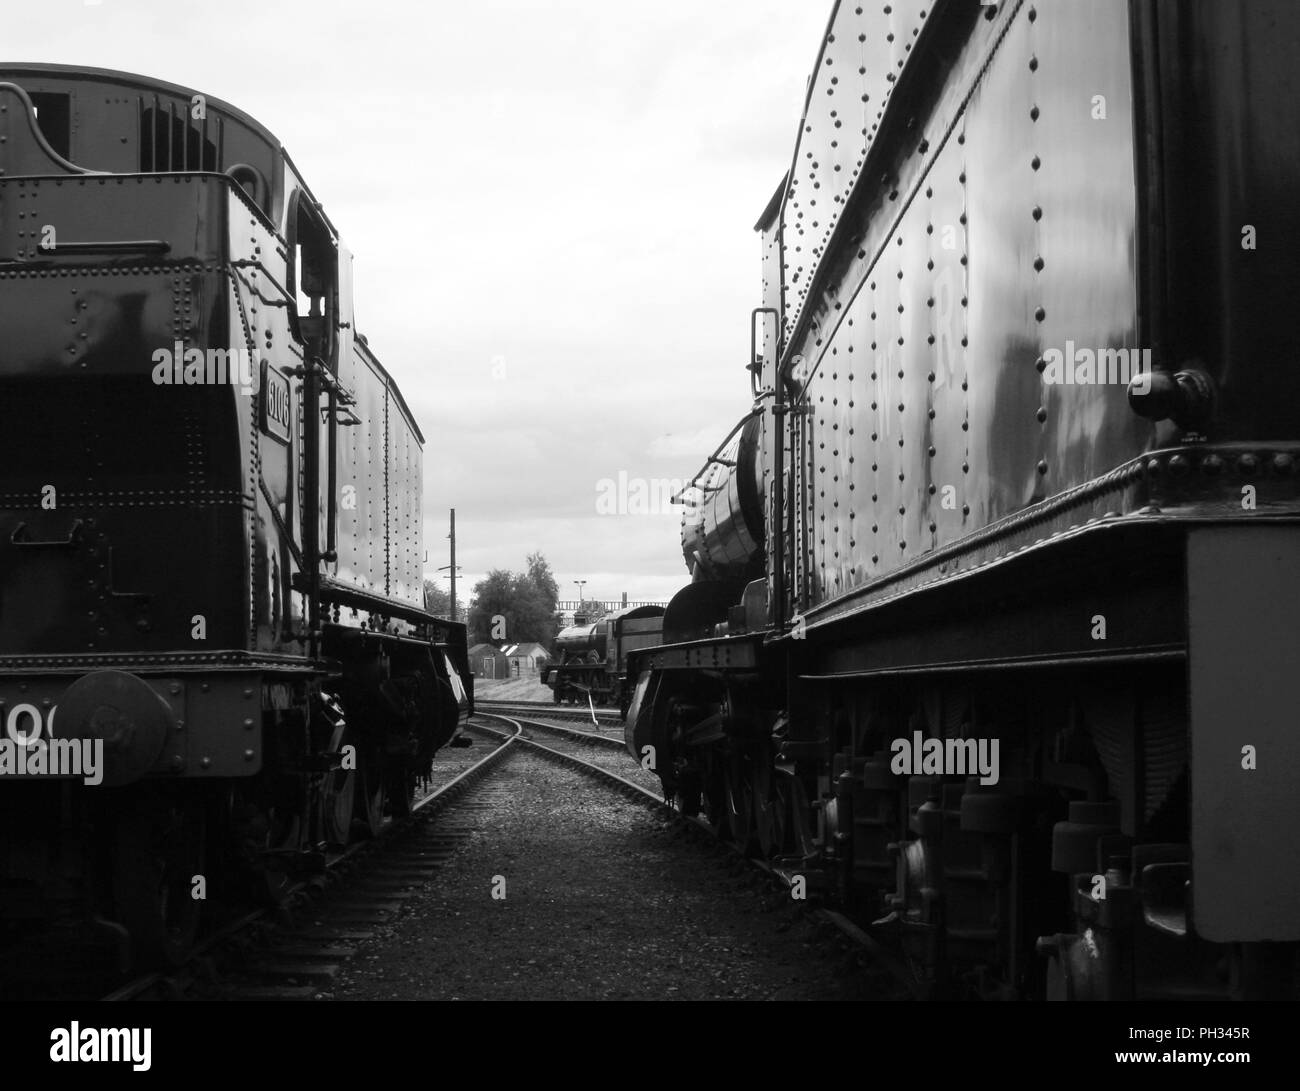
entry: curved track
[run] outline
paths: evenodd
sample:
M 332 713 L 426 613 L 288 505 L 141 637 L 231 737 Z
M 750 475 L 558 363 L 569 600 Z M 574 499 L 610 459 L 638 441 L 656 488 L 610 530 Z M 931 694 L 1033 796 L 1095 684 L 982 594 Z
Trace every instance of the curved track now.
M 349 958 L 354 947 L 380 919 L 358 918 L 355 909 L 395 911 L 405 894 L 432 875 L 441 862 L 440 849 L 429 845 L 450 846 L 477 826 L 456 821 L 461 811 L 472 812 L 478 794 L 471 789 L 490 777 L 510 753 L 524 750 L 574 769 L 682 826 L 696 837 L 727 849 L 725 856 L 738 868 L 743 856 L 702 818 L 683 815 L 661 798 L 657 777 L 637 766 L 627 754 L 621 736 L 506 713 L 480 711 L 466 729 L 495 743 L 492 751 L 416 802 L 411 817 L 390 823 L 381 838 L 343 850 L 327 860 L 325 873 L 293 887 L 287 912 L 269 908 L 246 914 L 205 939 L 180 971 L 147 974 L 111 991 L 106 1000 L 173 999 L 195 995 L 231 999 L 310 999 L 318 995 L 339 963 Z M 848 941 L 914 996 L 914 984 L 906 968 L 846 918 L 819 908 L 810 909 L 812 918 L 824 926 L 825 937 Z M 787 896 L 792 896 L 797 873 L 746 858 L 745 863 Z M 308 911 L 297 915 L 315 919 L 305 928 L 282 927 L 279 921 L 300 907 Z M 455 829 L 431 820 L 445 809 Z M 212 984 L 216 965 L 221 963 L 220 982 Z M 337 888 L 317 902 L 327 884 Z
M 792 893 L 799 874 L 796 870 L 774 866 L 764 861 L 746 856 L 733 844 L 720 838 L 706 819 L 683 814 L 662 798 L 661 793 L 579 757 L 574 752 L 558 750 L 522 735 L 526 728 L 550 734 L 567 742 L 615 748 L 626 755 L 623 740 L 536 720 L 484 712 L 482 716 L 491 716 L 515 727 L 514 739 L 520 744 L 589 774 L 622 791 L 631 798 L 670 813 L 677 822 L 727 849 L 764 875 L 773 883 Z M 835 911 L 817 907 L 812 910 L 813 916 L 850 942 L 902 988 L 908 998 L 922 999 L 924 986 L 905 962 L 883 946 L 849 918 Z M 648 772 L 648 776 L 657 786 L 658 778 Z M 498 735 L 494 729 L 478 728 Z M 635 768 L 629 754 L 625 760 Z
M 486 755 L 416 801 L 409 817 L 391 821 L 378 841 L 355 843 L 329 857 L 326 862 L 326 873 L 340 871 L 344 866 L 355 862 L 400 833 L 427 822 L 440 810 L 463 793 L 505 757 L 516 737 L 523 731 L 520 727 L 514 734 L 500 736 L 500 744 Z M 263 924 L 271 925 L 280 907 L 265 907 L 253 911 L 229 923 L 199 943 L 192 952 L 185 968 L 170 972 L 152 972 L 138 977 L 115 989 L 101 999 L 109 1001 L 174 997 L 184 993 L 195 968 L 243 935 Z M 295 883 L 288 893 L 287 904 L 307 898 L 319 884 L 312 880 Z
M 594 723 L 607 727 L 622 727 L 623 721 L 617 710 L 598 706 L 594 708 L 563 704 L 550 704 L 542 702 L 501 702 L 476 699 L 475 709 L 485 715 L 499 714 L 507 716 L 538 717 L 549 719 Z

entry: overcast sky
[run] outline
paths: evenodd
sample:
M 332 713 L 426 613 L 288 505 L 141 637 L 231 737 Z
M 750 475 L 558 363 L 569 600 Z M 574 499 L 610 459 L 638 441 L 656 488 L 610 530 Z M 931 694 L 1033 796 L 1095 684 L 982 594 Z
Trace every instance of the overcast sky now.
M 95 65 L 159 77 L 230 102 L 262 121 L 284 143 L 354 254 L 357 325 L 398 382 L 424 431 L 427 574 L 447 563 L 447 508 L 456 508 L 462 598 L 489 568 L 521 569 L 530 550 L 546 554 L 568 599 L 583 578 L 587 597 L 667 598 L 688 579 L 678 543 L 680 514 L 597 514 L 601 481 L 689 478 L 748 407 L 748 314 L 760 301 L 759 245 L 752 227 L 789 163 L 806 84 L 831 7 L 831 0 L 487 0 L 483 2 L 270 2 L 266 0 L 43 0 L 8 7 L 0 59 Z

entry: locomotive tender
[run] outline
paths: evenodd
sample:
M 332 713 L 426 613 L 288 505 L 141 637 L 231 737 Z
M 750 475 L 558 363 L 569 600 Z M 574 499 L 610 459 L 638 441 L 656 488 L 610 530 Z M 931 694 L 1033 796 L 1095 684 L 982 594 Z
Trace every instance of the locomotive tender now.
M 1300 285 L 1300 206 L 1284 196 L 1300 182 L 1300 97 L 1293 57 L 1300 42 L 1300 9 L 1279 0 L 1226 5 L 1207 0 L 899 0 L 836 4 L 816 62 L 789 172 L 761 217 L 762 307 L 754 313 L 753 408 L 697 478 L 709 499 L 682 529 L 691 582 L 667 607 L 663 646 L 633 656 L 637 683 L 626 729 L 632 755 L 653 760 L 668 793 L 746 850 L 770 856 L 847 909 L 910 965 L 929 996 L 1088 998 L 1295 995 L 1300 916 L 1299 737 L 1292 693 L 1300 667 L 1299 334 L 1287 318 Z
M 411 807 L 416 781 L 472 709 L 464 630 L 423 610 L 422 435 L 396 385 L 354 328 L 351 257 L 280 143 L 255 120 L 225 103 L 161 81 L 110 71 L 54 65 L 0 64 L 0 733 L 29 753 L 80 738 L 102 754 L 101 785 L 14 768 L 0 781 L 0 911 L 6 945 L 48 927 L 92 922 L 126 963 L 176 961 L 193 942 L 204 902 L 279 896 L 296 866 L 318 866 L 327 846 L 372 833 Z

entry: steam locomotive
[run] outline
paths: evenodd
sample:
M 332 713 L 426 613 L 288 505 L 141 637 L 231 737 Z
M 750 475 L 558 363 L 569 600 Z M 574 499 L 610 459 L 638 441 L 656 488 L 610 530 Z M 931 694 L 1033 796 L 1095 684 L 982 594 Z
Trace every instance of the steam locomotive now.
M 193 944 L 205 906 L 281 896 L 295 873 L 319 866 L 328 847 L 371 834 L 411 807 L 417 780 L 472 710 L 464 628 L 427 614 L 422 602 L 422 435 L 397 386 L 354 326 L 351 255 L 281 144 L 253 118 L 218 100 L 157 80 L 88 67 L 0 64 L 0 829 L 0 936 L 6 946 L 59 929 L 107 941 L 123 966 L 177 962 Z
M 1072 999 L 1295 996 L 1300 935 L 1300 841 L 1281 834 L 1300 824 L 1300 750 L 1291 685 L 1300 672 L 1300 334 L 1284 320 L 1300 287 L 1300 206 L 1282 196 L 1300 183 L 1299 8 L 1277 0 L 1227 6 L 1206 0 L 950 0 L 835 5 L 811 78 L 789 171 L 761 215 L 762 305 L 752 317 L 751 410 L 697 476 L 682 543 L 692 580 L 666 608 L 663 646 L 634 653 L 626 742 L 686 812 L 703 811 L 725 838 L 771 860 L 858 919 L 929 996 Z
M 645 605 L 628 607 L 608 613 L 590 624 L 581 618 L 575 618 L 575 624 L 560 631 L 555 640 L 557 662 L 543 668 L 540 681 L 552 687 L 556 705 L 565 702 L 616 706 L 625 716 L 631 692 L 627 670 L 630 655 L 638 649 L 656 645 L 661 642 L 664 607 Z

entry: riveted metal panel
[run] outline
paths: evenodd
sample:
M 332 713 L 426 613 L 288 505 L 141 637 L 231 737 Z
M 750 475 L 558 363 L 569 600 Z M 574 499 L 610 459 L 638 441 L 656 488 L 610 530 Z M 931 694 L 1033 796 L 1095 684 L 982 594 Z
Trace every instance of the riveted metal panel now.
M 760 349 L 764 360 L 759 382 L 764 412 L 759 421 L 759 440 L 758 459 L 765 528 L 783 527 L 786 512 L 775 512 L 776 472 L 776 442 L 788 444 L 782 458 L 784 475 L 789 478 L 790 457 L 785 422 L 776 420 L 771 408 L 776 399 L 781 338 L 780 313 L 783 281 L 780 224 L 780 203 L 784 195 L 786 182 L 784 178 L 757 227 L 761 237 L 762 306 L 777 311 L 777 320 L 763 322 Z M 766 535 L 769 611 L 775 597 L 775 532 Z M 782 486 L 783 507 L 788 508 L 790 494 L 788 486 Z M 783 580 L 787 595 L 790 586 L 788 572 Z M 788 569 L 788 552 L 784 562 Z
M 333 574 L 339 580 L 375 594 L 385 594 L 385 478 L 382 473 L 386 439 L 383 424 L 387 395 L 380 376 L 360 354 L 354 354 L 346 370 L 339 368 L 339 378 L 357 400 L 351 410 L 356 423 L 339 428 L 338 449 L 338 565 Z
M 252 776 L 261 770 L 263 758 L 262 731 L 262 679 L 260 673 L 213 670 L 210 664 L 201 681 L 185 675 L 141 674 L 141 678 L 171 710 L 171 722 L 158 756 L 146 774 L 152 777 Z M 19 680 L 0 675 L 0 716 L 23 705 L 39 711 L 21 721 L 24 730 L 31 731 L 39 717 L 40 737 L 50 738 L 52 723 L 58 736 L 58 707 L 69 686 L 84 675 L 32 673 Z
M 795 419 L 802 450 L 799 507 L 803 548 L 793 552 L 809 566 L 798 587 L 806 605 L 825 603 L 1031 505 L 1096 478 L 1147 448 L 1155 431 L 1129 409 L 1125 375 L 1108 384 L 1052 386 L 1042 367 L 1047 350 L 1136 350 L 1135 209 L 1127 5 L 1122 1 L 1002 6 L 993 19 L 944 17 L 950 47 L 945 84 L 893 102 L 911 116 L 876 147 L 870 123 L 856 146 L 887 166 L 879 181 L 863 177 L 821 269 L 817 302 L 791 347 L 793 373 L 806 375 L 805 414 Z M 787 264 L 805 237 L 786 223 Z M 812 150 L 813 135 L 805 128 L 802 154 Z
M 356 400 L 352 410 L 358 423 L 339 429 L 338 563 L 334 575 L 339 580 L 375 594 L 386 595 L 386 523 L 387 507 L 385 465 L 387 442 L 385 418 L 387 407 L 387 390 L 381 373 L 361 354 L 354 354 L 345 385 L 350 387 Z
M 338 562 L 331 575 L 339 581 L 369 593 L 422 607 L 423 532 L 420 514 L 422 502 L 422 438 L 387 373 L 359 341 L 348 366 L 340 369 L 340 380 L 353 394 L 352 423 L 339 428 Z
M 422 583 L 423 560 L 422 487 L 422 448 L 402 407 L 390 390 L 388 412 L 389 479 L 388 486 L 389 524 L 389 595 L 414 605 L 423 606 Z
M 1042 217 L 1029 219 L 1036 231 L 1029 269 L 1038 286 L 1040 346 L 1065 350 L 1067 341 L 1093 350 L 1098 362 L 1122 349 L 1140 363 L 1144 346 L 1138 340 L 1135 234 L 1137 192 L 1135 183 L 1131 41 L 1126 0 L 1095 0 L 1091 5 L 1048 3 L 1030 26 L 1029 48 L 1039 67 L 1030 73 L 1030 105 L 1024 117 L 1031 172 L 1038 180 Z M 1042 446 L 1048 495 L 1093 478 L 1155 443 L 1155 428 L 1131 411 L 1125 376 L 1118 375 L 1090 384 L 1039 386 L 1040 403 L 1046 411 Z
M 1047 484 L 1035 467 L 1043 454 L 1040 430 L 1034 416 L 1039 404 L 1041 379 L 1035 365 L 1041 350 L 1034 313 L 1040 292 L 1031 267 L 1037 244 L 1033 208 L 1041 203 L 1041 179 L 1030 164 L 1044 152 L 1029 116 L 1033 98 L 1032 82 L 1049 78 L 1031 71 L 1031 24 L 1023 14 L 1013 21 L 974 91 L 965 115 L 962 180 L 966 197 L 970 276 L 969 309 L 970 338 L 974 359 L 971 381 L 972 487 L 986 500 L 989 519 L 995 519 L 1043 497 Z
M 247 625 L 245 563 L 247 395 L 229 381 L 231 341 L 225 240 L 227 180 L 189 176 L 164 179 L 96 179 L 85 189 L 80 180 L 0 179 L 0 220 L 9 225 L 10 265 L 0 272 L 0 399 L 5 415 L 0 434 L 0 649 L 45 654 L 244 646 Z M 44 223 L 56 228 L 54 251 L 30 253 Z M 177 345 L 182 366 L 191 351 L 204 363 L 176 382 Z M 151 254 L 144 243 L 161 238 L 176 250 Z M 124 224 L 121 234 L 106 231 L 108 221 Z M 126 242 L 126 253 L 101 249 Z
M 931 540 L 936 547 L 956 541 L 987 517 L 983 492 L 971 485 L 972 426 L 970 421 L 969 286 L 968 218 L 964 182 L 964 129 L 960 120 L 926 175 L 923 202 L 926 239 L 926 255 L 921 282 L 926 293 L 925 345 L 928 358 L 927 447 L 934 446 L 926 492 L 929 522 L 935 525 Z
M 60 65 L 16 63 L 0 69 L 0 80 L 17 82 L 29 95 L 60 94 L 69 96 L 69 159 L 82 168 L 126 174 L 138 171 L 224 171 L 238 164 L 254 166 L 264 177 L 270 191 L 264 195 L 265 211 L 272 216 L 279 193 L 281 148 L 273 135 L 241 110 L 210 95 L 202 95 L 204 117 L 193 117 L 196 91 L 148 77 L 102 69 Z
M 914 1 L 889 4 L 837 4 L 812 77 L 782 217 L 786 249 L 785 314 L 787 336 L 796 328 L 812 287 L 811 274 L 825 255 L 833 233 L 866 160 L 866 150 L 877 133 L 897 80 L 933 5 Z
M 1135 211 L 1127 5 L 1121 0 L 1098 0 L 1087 5 L 1041 4 L 1031 21 L 1028 8 L 1013 21 L 967 107 L 964 145 L 970 255 L 970 337 L 977 363 L 973 378 L 971 431 L 985 447 L 972 458 L 989 504 L 988 519 L 995 519 L 1093 478 L 1142 450 L 1154 437 L 1151 426 L 1134 415 L 1126 398 L 1126 381 L 1059 385 L 1045 369 L 1054 350 L 1064 356 L 1086 350 L 1096 359 L 1110 350 L 1136 348 Z
M 251 499 L 245 515 L 243 583 L 250 645 L 264 651 L 281 647 L 288 605 L 291 555 L 285 540 L 289 519 L 288 503 L 300 386 L 284 372 L 301 364 L 301 354 L 288 328 L 284 250 L 264 219 L 248 206 L 242 188 L 230 184 L 226 199 L 228 263 L 224 278 L 228 301 L 229 344 L 247 361 L 252 384 L 236 401 L 240 435 L 240 450 L 246 495 Z M 285 424 L 276 426 L 273 415 L 265 412 L 278 390 L 277 409 Z

